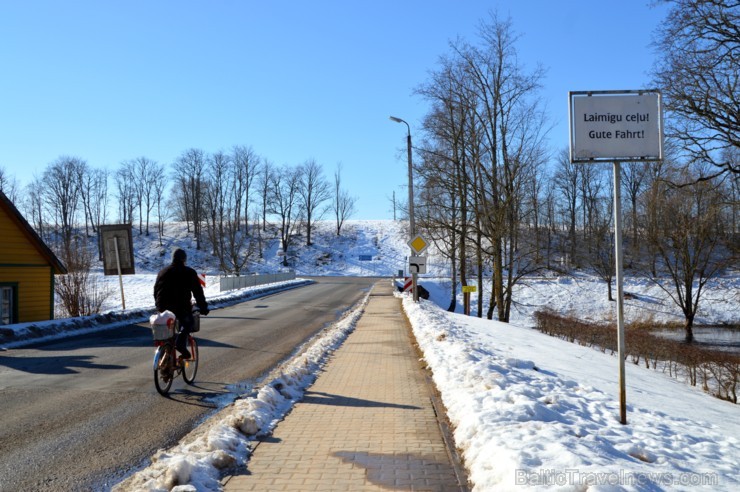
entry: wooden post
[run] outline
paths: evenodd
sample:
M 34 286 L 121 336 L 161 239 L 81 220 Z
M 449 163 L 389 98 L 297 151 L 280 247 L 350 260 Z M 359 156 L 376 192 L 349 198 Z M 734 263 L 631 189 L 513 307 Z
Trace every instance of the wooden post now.
M 116 256 L 116 261 L 119 279 L 119 283 L 121 294 L 122 304 L 122 308 L 125 312 L 126 309 L 125 302 L 124 290 L 122 280 L 122 274 L 121 270 L 119 249 L 117 244 L 118 238 L 114 236 L 112 239 L 114 243 L 114 247 Z

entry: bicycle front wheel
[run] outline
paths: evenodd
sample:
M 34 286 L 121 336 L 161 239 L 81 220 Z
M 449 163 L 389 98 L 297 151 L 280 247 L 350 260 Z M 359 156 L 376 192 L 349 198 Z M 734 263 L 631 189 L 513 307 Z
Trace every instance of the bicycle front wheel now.
M 192 336 L 188 336 L 188 347 L 192 358 L 181 361 L 183 365 L 182 370 L 183 379 L 186 383 L 192 385 L 194 382 L 198 367 L 198 348 L 195 340 Z
M 171 352 L 174 348 L 169 345 L 165 345 L 158 347 L 155 353 L 153 365 L 154 371 L 154 380 L 157 391 L 163 396 L 167 396 L 174 377 L 171 361 Z

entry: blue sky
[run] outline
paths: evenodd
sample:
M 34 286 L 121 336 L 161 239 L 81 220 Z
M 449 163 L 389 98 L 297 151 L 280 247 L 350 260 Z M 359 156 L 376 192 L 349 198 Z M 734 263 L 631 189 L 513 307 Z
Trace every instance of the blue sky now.
M 413 92 L 436 67 L 439 57 L 449 52 L 449 41 L 459 36 L 474 42 L 478 25 L 494 10 L 510 18 L 521 37 L 518 48 L 521 60 L 529 69 L 540 63 L 548 70 L 542 93 L 554 126 L 549 138 L 553 152 L 568 146 L 567 91 L 649 88 L 654 53 L 650 45 L 654 30 L 665 17 L 666 6 L 649 7 L 650 0 L 598 1 L 474 0 L 375 1 L 74 1 L 0 0 L 0 164 L 24 186 L 62 154 L 81 157 L 91 166 L 115 168 L 122 161 L 142 156 L 170 165 L 185 149 L 228 150 L 235 145 L 247 145 L 276 165 L 294 165 L 315 158 L 330 179 L 338 163 L 342 163 L 344 186 L 358 198 L 356 219 L 392 218 L 389 196 L 406 197 L 405 126 L 389 121 L 390 114 L 410 122 L 413 135 L 428 108 Z

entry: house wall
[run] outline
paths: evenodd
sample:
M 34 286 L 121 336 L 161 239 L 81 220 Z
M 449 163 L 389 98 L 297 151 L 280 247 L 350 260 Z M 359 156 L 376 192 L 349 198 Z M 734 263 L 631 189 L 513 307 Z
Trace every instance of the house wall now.
M 29 239 L 3 209 L 0 209 L 0 283 L 17 283 L 17 302 L 18 322 L 24 322 L 46 320 L 53 318 L 53 275 L 51 266 Z
M 17 283 L 17 308 L 18 317 L 17 322 L 24 322 L 48 320 L 54 318 L 51 304 L 52 294 L 52 280 L 53 276 L 49 265 L 34 267 L 10 267 L 0 264 L 0 284 L 11 283 Z

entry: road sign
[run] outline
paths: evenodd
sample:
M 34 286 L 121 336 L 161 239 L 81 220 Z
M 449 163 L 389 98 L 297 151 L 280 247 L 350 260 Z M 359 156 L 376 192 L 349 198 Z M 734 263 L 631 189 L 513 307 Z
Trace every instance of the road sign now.
M 132 228 L 130 224 L 120 224 L 118 225 L 101 225 L 99 228 L 99 237 L 101 257 L 103 261 L 104 275 L 122 275 L 135 274 L 135 267 L 132 237 Z
M 469 286 L 463 286 L 462 288 L 462 292 L 465 293 L 473 293 L 477 291 L 477 287 L 473 285 Z
M 204 273 L 198 273 L 198 277 L 201 287 L 206 287 L 206 274 Z
M 619 365 L 620 423 L 626 424 L 625 341 L 623 302 L 622 212 L 621 207 L 621 161 L 659 161 L 663 159 L 663 140 L 662 97 L 658 90 L 632 90 L 628 91 L 581 91 L 569 93 L 570 128 L 570 159 L 572 163 L 608 161 L 613 162 L 615 275 L 617 288 L 617 346 Z
M 410 256 L 409 259 L 409 269 L 411 273 L 423 274 L 427 273 L 426 262 L 426 256 Z
M 410 277 L 406 277 L 404 280 L 404 286 L 403 291 L 406 292 L 410 292 L 412 289 L 412 280 Z
M 571 162 L 620 161 L 654 161 L 663 159 L 663 138 L 661 96 L 657 91 L 583 91 L 570 93 Z
M 427 240 L 420 235 L 417 235 L 407 243 L 410 248 L 418 255 L 420 255 L 428 248 L 429 244 Z

